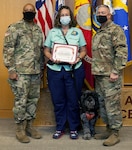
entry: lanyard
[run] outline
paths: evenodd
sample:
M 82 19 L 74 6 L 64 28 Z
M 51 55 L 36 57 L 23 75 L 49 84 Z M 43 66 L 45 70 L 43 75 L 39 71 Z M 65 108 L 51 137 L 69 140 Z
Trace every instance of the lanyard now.
M 63 36 L 67 45 L 69 45 L 69 44 L 62 30 L 61 31 Z

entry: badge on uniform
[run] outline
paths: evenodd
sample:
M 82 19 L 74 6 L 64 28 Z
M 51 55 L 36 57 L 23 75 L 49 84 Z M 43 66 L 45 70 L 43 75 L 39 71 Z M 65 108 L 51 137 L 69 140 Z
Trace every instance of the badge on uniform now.
M 78 33 L 77 31 L 74 31 L 70 34 L 75 35 L 79 34 Z

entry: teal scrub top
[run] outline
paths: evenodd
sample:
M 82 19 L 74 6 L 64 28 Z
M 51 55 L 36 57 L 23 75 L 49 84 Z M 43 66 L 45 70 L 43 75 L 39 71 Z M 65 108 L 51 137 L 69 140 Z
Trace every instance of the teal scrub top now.
M 61 28 L 54 28 L 50 30 L 46 39 L 44 43 L 44 47 L 45 46 L 49 48 L 51 48 L 51 53 L 52 51 L 52 49 L 54 45 L 54 43 L 67 44 L 66 42 L 67 39 L 68 44 L 74 45 L 78 46 L 78 56 L 79 54 L 79 48 L 86 45 L 86 42 L 84 36 L 82 32 L 79 28 L 73 27 L 71 28 L 70 28 L 65 36 L 65 38 L 64 37 L 62 33 Z M 62 67 L 64 67 L 66 71 L 70 71 L 72 69 L 72 65 L 61 65 L 55 64 L 51 65 L 47 64 L 47 66 L 51 69 L 56 71 L 60 71 Z M 75 69 L 79 68 L 81 66 L 82 62 L 81 61 L 77 63 L 74 68 Z M 65 39 L 66 38 L 66 40 Z

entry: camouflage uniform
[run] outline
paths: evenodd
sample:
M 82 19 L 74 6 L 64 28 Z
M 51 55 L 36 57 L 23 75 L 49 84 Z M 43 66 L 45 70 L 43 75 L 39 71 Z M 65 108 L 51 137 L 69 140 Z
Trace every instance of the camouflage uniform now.
M 7 68 L 9 73 L 17 73 L 18 77 L 18 80 L 13 80 L 9 79 L 9 83 L 15 96 L 15 100 L 13 110 L 16 123 L 20 123 L 22 121 L 26 119 L 31 120 L 36 117 L 35 116 L 36 107 L 38 100 L 40 96 L 40 77 L 41 67 L 43 67 L 43 60 L 42 45 L 43 41 L 42 37 L 42 33 L 39 27 L 35 24 L 31 25 L 25 21 L 23 20 L 9 26 L 5 36 L 3 53 L 4 55 L 4 63 Z
M 99 98 L 100 104 L 100 114 L 104 122 L 112 129 L 119 130 L 119 129 L 122 125 L 122 118 L 120 102 L 121 91 L 122 83 L 122 70 L 125 66 L 127 61 L 127 51 L 126 38 L 122 29 L 111 21 L 108 21 L 105 26 L 99 29 L 93 38 L 92 44 L 92 53 L 93 57 L 92 64 L 92 72 L 95 76 L 95 87 L 96 91 L 100 94 L 100 100 Z M 110 81 L 110 74 L 113 73 L 120 75 L 117 81 L 113 82 Z

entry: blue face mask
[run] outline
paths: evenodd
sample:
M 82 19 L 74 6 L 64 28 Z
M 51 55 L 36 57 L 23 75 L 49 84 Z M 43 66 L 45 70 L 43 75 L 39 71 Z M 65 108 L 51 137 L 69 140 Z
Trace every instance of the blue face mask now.
M 61 24 L 64 25 L 68 25 L 69 24 L 71 20 L 70 16 L 61 16 L 60 19 Z

